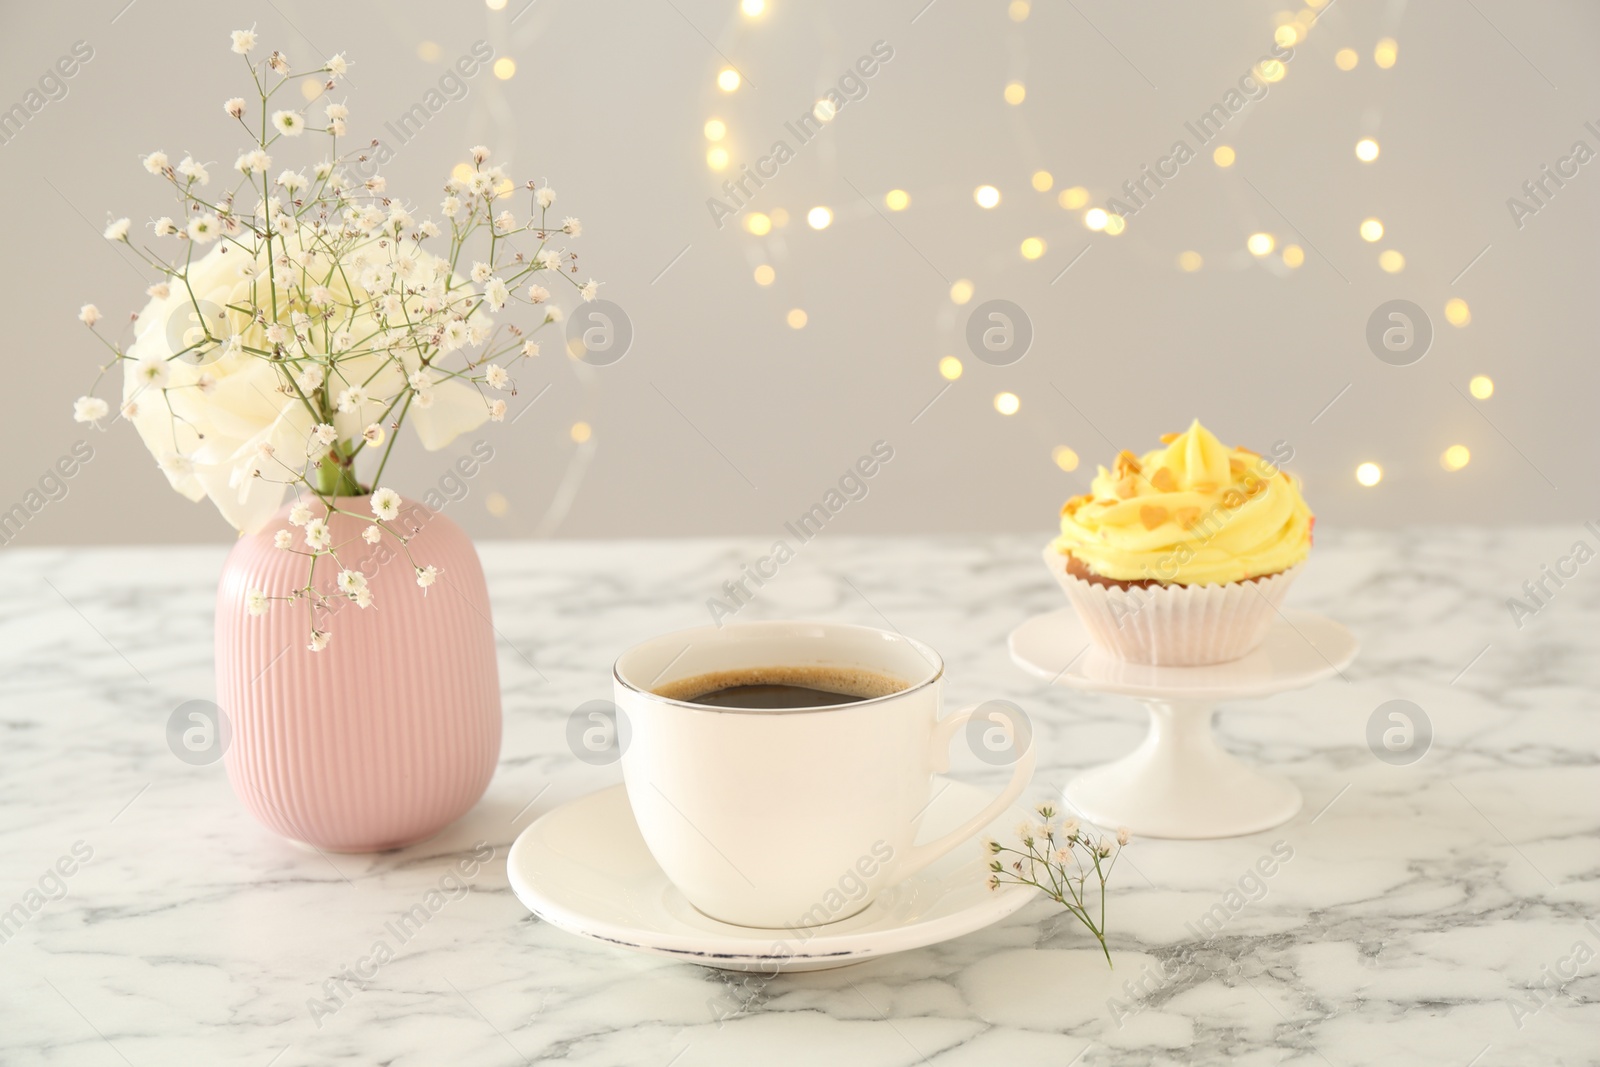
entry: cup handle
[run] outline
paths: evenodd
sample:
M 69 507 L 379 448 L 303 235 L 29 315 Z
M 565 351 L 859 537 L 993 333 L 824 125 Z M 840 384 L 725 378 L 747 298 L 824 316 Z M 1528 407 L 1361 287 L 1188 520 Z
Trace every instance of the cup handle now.
M 980 811 L 953 830 L 934 841 L 912 846 L 908 854 L 896 868 L 893 884 L 903 880 L 970 839 L 991 822 L 1015 801 L 1031 781 L 1036 761 L 1035 747 L 1030 737 L 1029 747 L 1016 761 L 1011 779 L 1001 793 Z M 948 748 L 957 731 L 969 722 L 982 705 L 971 705 L 948 716 L 936 723 L 932 737 L 934 769 L 941 771 L 949 768 Z

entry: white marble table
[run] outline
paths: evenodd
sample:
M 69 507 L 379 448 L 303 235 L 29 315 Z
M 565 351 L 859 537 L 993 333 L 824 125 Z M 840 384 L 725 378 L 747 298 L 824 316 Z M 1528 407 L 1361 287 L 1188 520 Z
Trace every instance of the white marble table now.
M 507 889 L 503 855 L 517 831 L 557 803 L 619 779 L 571 758 L 564 737 L 569 711 L 608 692 L 608 664 L 623 644 L 705 620 L 704 601 L 764 547 L 757 543 L 486 544 L 483 551 L 495 600 L 507 718 L 501 767 L 482 804 L 437 840 L 395 854 L 325 857 L 288 846 L 256 825 L 233 799 L 220 764 L 191 768 L 168 752 L 164 724 L 177 703 L 212 696 L 210 597 L 222 550 L 8 551 L 1 556 L 0 913 L 21 904 L 26 921 L 0 935 L 0 1063 L 93 1065 L 514 1064 L 1000 1064 L 1576 1064 L 1600 1060 L 1600 656 L 1600 563 L 1590 563 L 1518 631 L 1504 602 L 1587 532 L 1577 529 L 1325 534 L 1290 603 L 1335 615 L 1361 634 L 1366 648 L 1346 679 L 1221 711 L 1218 732 L 1234 752 L 1293 777 L 1307 805 L 1288 825 L 1253 837 L 1215 842 L 1135 841 L 1113 887 L 1110 972 L 1086 934 L 1041 900 L 999 925 L 954 942 L 849 968 L 759 981 L 594 946 L 533 920 Z M 1059 605 L 1033 537 L 952 541 L 827 541 L 811 543 L 739 618 L 799 615 L 893 626 L 933 642 L 950 660 L 951 704 L 1003 696 L 1031 712 L 1041 750 L 1040 790 L 1133 747 L 1146 729 L 1143 710 L 1128 700 L 1049 690 L 1007 662 L 1004 637 L 1024 616 Z M 333 1015 L 312 1016 L 326 989 L 481 840 L 495 857 Z M 1410 767 L 1380 762 L 1364 740 L 1372 710 L 1395 697 L 1416 701 L 1434 724 L 1432 751 Z M 968 780 L 997 783 L 1002 771 L 957 760 Z M 1256 880 L 1253 865 L 1275 848 L 1293 856 Z

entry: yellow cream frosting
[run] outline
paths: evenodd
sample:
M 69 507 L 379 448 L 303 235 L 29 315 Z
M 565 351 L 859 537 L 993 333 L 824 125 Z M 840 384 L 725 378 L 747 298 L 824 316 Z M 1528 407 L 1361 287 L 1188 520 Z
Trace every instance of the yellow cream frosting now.
M 1111 470 L 1100 467 L 1088 493 L 1069 499 L 1061 512 L 1061 532 L 1053 547 L 1078 559 L 1096 575 L 1121 581 L 1156 580 L 1166 584 L 1195 585 L 1224 584 L 1283 571 L 1305 560 L 1311 546 L 1314 518 L 1301 495 L 1299 482 L 1277 466 L 1293 457 L 1292 449 L 1281 442 L 1270 456 L 1227 446 L 1195 420 L 1185 433 L 1163 436 L 1164 446 L 1137 457 L 1126 451 L 1119 454 Z

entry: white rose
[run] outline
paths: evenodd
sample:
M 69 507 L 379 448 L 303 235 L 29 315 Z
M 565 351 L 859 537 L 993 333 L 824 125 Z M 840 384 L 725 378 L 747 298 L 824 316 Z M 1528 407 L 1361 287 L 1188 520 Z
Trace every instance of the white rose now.
M 265 328 L 229 306 L 249 306 L 253 284 L 258 304 L 270 313 L 266 249 L 258 253 L 255 278 L 240 275 L 250 254 L 234 245 L 220 244 L 188 267 L 189 286 L 173 285 L 167 297 L 150 301 L 137 317 L 134 340 L 125 363 L 124 402 L 139 398 L 131 421 L 153 456 L 184 455 L 192 462 L 162 466 L 173 488 L 195 502 L 208 496 L 230 524 L 244 533 L 258 532 L 278 509 L 284 491 L 277 478 L 256 478 L 264 444 L 285 457 L 300 454 L 316 419 L 296 395 L 279 392 L 283 377 L 279 365 L 225 343 L 206 354 L 204 366 L 177 359 L 168 363 L 167 393 L 151 389 L 136 375 L 141 357 L 167 357 L 203 336 L 187 292 L 192 287 L 215 338 L 224 339 L 237 334 L 244 347 L 269 349 Z M 433 386 L 434 403 L 420 412 L 414 404 L 407 418 L 427 450 L 437 450 L 488 420 L 487 409 L 473 388 L 453 381 Z M 413 350 L 401 346 L 402 370 L 375 353 L 340 360 L 348 380 L 364 381 L 381 370 L 368 386 L 371 397 L 392 398 L 420 365 Z M 358 438 L 367 422 L 358 411 L 333 417 L 341 440 Z M 335 271 L 329 285 L 337 301 L 366 300 L 365 292 L 350 293 Z M 347 328 L 354 337 L 367 337 L 379 328 L 365 312 Z M 279 321 L 288 323 L 295 308 L 281 280 L 278 295 Z M 412 246 L 401 250 L 429 269 L 438 261 L 431 254 Z M 326 259 L 313 255 L 312 273 L 326 274 Z M 192 387 L 204 373 L 215 383 L 206 392 Z

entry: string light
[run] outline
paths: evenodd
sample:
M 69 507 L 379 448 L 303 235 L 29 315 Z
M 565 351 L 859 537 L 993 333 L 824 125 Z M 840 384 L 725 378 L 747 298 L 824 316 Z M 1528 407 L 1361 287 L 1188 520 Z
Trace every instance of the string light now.
M 1342 71 L 1351 71 L 1359 64 L 1359 54 L 1352 48 L 1343 48 L 1336 53 L 1334 59 L 1335 65 Z
M 1446 448 L 1441 456 L 1441 465 L 1448 471 L 1459 471 L 1468 465 L 1471 458 L 1470 451 L 1465 445 L 1455 444 Z
M 1374 61 L 1377 66 L 1383 69 L 1390 69 L 1396 64 L 1398 49 L 1397 42 L 1392 38 L 1383 38 L 1377 42 L 1374 52 Z
M 721 70 L 717 77 L 717 86 L 724 92 L 731 93 L 738 89 L 741 83 L 741 78 L 738 72 L 731 67 Z
M 1282 47 L 1287 48 L 1293 47 L 1300 40 L 1300 32 L 1295 24 L 1289 23 L 1278 27 L 1274 34 L 1275 43 Z
M 1459 327 L 1463 327 L 1469 324 L 1471 320 L 1470 308 L 1466 301 L 1460 298 L 1452 298 L 1445 304 L 1445 317 L 1450 324 Z
M 1046 249 L 1046 243 L 1039 237 L 1030 237 L 1021 241 L 1020 252 L 1025 259 L 1032 260 L 1039 259 L 1044 253 Z
M 1041 192 L 1047 192 L 1052 188 L 1054 180 L 1053 176 L 1049 171 L 1043 170 L 1038 170 L 1032 175 L 1031 180 L 1032 185 L 1035 190 Z
M 765 0 L 741 0 L 741 10 L 748 17 L 755 18 L 761 16 L 765 10 Z
M 510 80 L 517 70 L 515 61 L 509 57 L 501 57 L 494 62 L 492 70 L 495 76 L 501 80 Z
M 1247 248 L 1254 256 L 1261 257 L 1270 254 L 1277 245 L 1274 236 L 1268 233 L 1259 232 L 1250 235 L 1247 240 Z
M 909 194 L 905 190 L 899 189 L 892 189 L 885 196 L 885 206 L 892 211 L 903 211 L 909 206 L 910 200 Z
M 573 424 L 569 432 L 572 441 L 579 444 L 587 442 L 592 437 L 592 427 L 586 422 L 580 421 Z
M 1020 401 L 1016 394 L 1009 392 L 1001 392 L 994 397 L 993 404 L 996 411 L 1003 415 L 1009 416 L 1017 413 L 1020 408 Z
M 1099 232 L 1106 229 L 1109 216 L 1103 209 L 1096 207 L 1084 212 L 1084 225 L 1092 231 Z
M 805 327 L 808 321 L 808 315 L 803 309 L 797 308 L 793 308 L 786 314 L 786 322 L 788 326 L 795 330 L 799 330 Z
M 1383 479 L 1383 471 L 1379 464 L 1372 462 L 1362 462 L 1356 469 L 1356 478 L 1359 484 L 1366 487 L 1376 486 Z
M 1082 207 L 1088 202 L 1089 196 L 1088 190 L 1081 186 L 1074 186 L 1063 190 L 1058 195 L 1058 202 L 1063 209 L 1070 210 L 1076 210 Z
M 1302 266 L 1305 260 L 1305 251 L 1296 244 L 1288 244 L 1282 250 L 1282 259 L 1285 265 L 1292 269 Z
M 1007 84 L 1004 90 L 1004 98 L 1007 103 L 1014 106 L 1022 104 L 1026 97 L 1026 88 L 1022 83 L 1013 81 Z
M 1221 145 L 1214 150 L 1213 159 L 1217 167 L 1226 168 L 1232 165 L 1236 159 L 1236 151 L 1228 145 Z
M 754 279 L 758 285 L 765 287 L 771 285 L 775 279 L 775 271 L 773 267 L 767 264 L 761 264 L 755 268 L 754 275 Z
M 976 203 L 983 209 L 992 209 L 1000 202 L 1000 194 L 997 188 L 991 185 L 983 185 L 976 188 L 973 195 Z
M 715 145 L 707 151 L 707 164 L 711 169 L 720 171 L 726 168 L 729 162 L 729 155 L 726 149 L 719 145 Z
M 951 285 L 949 292 L 950 298 L 957 306 L 966 304 L 972 297 L 974 293 L 974 284 L 968 279 L 959 279 Z
M 1378 158 L 1380 151 L 1379 143 L 1370 138 L 1363 138 L 1356 143 L 1355 153 L 1358 159 L 1364 162 L 1372 162 Z
M 1469 389 L 1473 397 L 1480 400 L 1485 400 L 1491 397 L 1495 390 L 1495 384 L 1489 376 L 1479 375 L 1472 378 L 1469 383 Z
M 711 118 L 704 124 L 704 135 L 706 139 L 714 142 L 723 140 L 727 132 L 727 127 L 725 122 L 718 118 Z
M 1275 83 L 1282 80 L 1286 73 L 1286 67 L 1280 60 L 1270 59 L 1259 63 L 1257 69 L 1261 80 L 1271 83 Z
M 960 359 L 954 356 L 946 356 L 940 359 L 938 366 L 939 372 L 944 379 L 954 381 L 960 378 L 963 372 L 963 365 Z
M 770 232 L 772 226 L 770 217 L 763 213 L 755 212 L 745 217 L 745 228 L 754 236 L 764 236 Z
M 822 230 L 828 227 L 833 220 L 833 214 L 829 208 L 820 205 L 810 209 L 807 214 L 808 225 L 815 230 Z
M 1185 272 L 1194 272 L 1200 270 L 1203 265 L 1203 258 L 1197 251 L 1187 250 L 1177 256 L 1178 267 Z
M 1380 268 L 1387 273 L 1398 273 L 1404 269 L 1405 263 L 1405 256 L 1395 249 L 1387 249 L 1380 253 L 1378 260 Z
M 1052 458 L 1054 462 L 1062 471 L 1069 472 L 1076 470 L 1080 463 L 1080 459 L 1077 453 L 1069 447 L 1064 445 L 1058 445 L 1052 451 Z
M 1375 217 L 1369 217 L 1360 223 L 1359 230 L 1361 237 L 1368 242 L 1375 242 L 1382 238 L 1384 231 L 1383 223 Z

